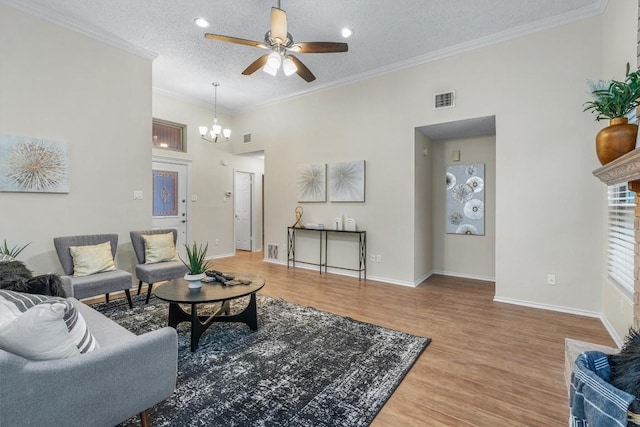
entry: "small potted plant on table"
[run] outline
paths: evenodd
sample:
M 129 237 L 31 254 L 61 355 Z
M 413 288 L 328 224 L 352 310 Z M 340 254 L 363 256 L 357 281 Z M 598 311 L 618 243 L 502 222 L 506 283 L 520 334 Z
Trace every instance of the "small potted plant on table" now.
M 201 279 L 207 275 L 205 273 L 209 266 L 209 262 L 206 258 L 208 247 L 208 242 L 203 249 L 202 245 L 197 245 L 195 241 L 194 241 L 191 247 L 185 243 L 186 252 L 188 261 L 187 262 L 181 258 L 184 265 L 188 268 L 188 272 L 183 278 L 189 282 L 189 289 L 199 289 L 201 286 Z
M 637 124 L 629 124 L 627 115 L 638 107 L 640 95 L 640 69 L 630 73 L 630 66 L 627 62 L 625 81 L 612 80 L 608 82 L 602 81 L 592 84 L 592 100 L 585 103 L 586 107 L 584 111 L 590 110 L 596 114 L 596 121 L 606 119 L 610 120 L 610 125 L 601 130 L 596 136 L 596 154 L 602 166 L 635 149 L 638 129 Z

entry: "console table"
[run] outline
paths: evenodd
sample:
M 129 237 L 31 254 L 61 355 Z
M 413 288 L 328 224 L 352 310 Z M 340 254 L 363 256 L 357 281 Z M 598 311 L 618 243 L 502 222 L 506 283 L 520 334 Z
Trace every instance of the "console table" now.
M 312 229 L 292 227 L 288 227 L 287 232 L 288 236 L 287 241 L 287 268 L 291 263 L 294 268 L 296 262 L 318 266 L 321 275 L 323 271 L 327 273 L 327 267 L 345 270 L 357 271 L 359 280 L 363 278 L 366 280 L 366 231 L 352 231 L 340 230 L 318 229 Z M 358 268 L 350 268 L 342 266 L 328 265 L 327 260 L 329 241 L 329 236 L 338 234 L 358 236 Z M 300 232 L 309 232 L 318 234 L 318 262 L 307 262 L 296 259 L 295 251 L 296 243 L 296 235 Z

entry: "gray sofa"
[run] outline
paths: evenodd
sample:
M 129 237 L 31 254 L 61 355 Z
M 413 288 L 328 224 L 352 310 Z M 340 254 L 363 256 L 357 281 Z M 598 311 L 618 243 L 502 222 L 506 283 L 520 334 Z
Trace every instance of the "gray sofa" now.
M 145 420 L 147 409 L 169 397 L 175 389 L 177 370 L 177 335 L 173 328 L 167 327 L 137 336 L 86 305 L 73 298 L 68 298 L 81 313 L 100 346 L 95 351 L 66 359 L 43 361 L 31 361 L 0 349 L 0 426 L 74 426 L 111 427 L 138 414 Z

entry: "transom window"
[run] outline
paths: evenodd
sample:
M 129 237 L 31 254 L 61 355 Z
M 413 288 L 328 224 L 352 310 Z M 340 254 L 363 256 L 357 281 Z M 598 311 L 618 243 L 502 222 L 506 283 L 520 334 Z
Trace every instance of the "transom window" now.
M 175 151 L 186 152 L 186 125 L 153 118 L 152 137 L 152 144 L 154 148 L 166 149 Z

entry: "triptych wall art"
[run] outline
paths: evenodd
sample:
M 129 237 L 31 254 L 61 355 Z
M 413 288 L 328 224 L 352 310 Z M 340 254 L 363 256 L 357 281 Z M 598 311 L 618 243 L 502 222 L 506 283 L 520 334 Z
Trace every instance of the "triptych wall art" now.
M 326 164 L 308 164 L 298 166 L 296 173 L 296 183 L 299 202 L 327 202 L 327 179 L 328 177 L 329 199 L 332 202 L 365 202 L 365 160 L 360 161 L 332 163 L 328 165 L 328 174 Z
M 485 170 L 485 164 L 447 166 L 446 177 L 446 232 L 450 234 L 485 235 L 485 214 L 484 210 L 485 192 L 484 188 Z
M 0 135 L 0 192 L 33 192 L 68 193 L 70 186 L 69 171 L 70 167 L 68 146 L 64 143 L 40 139 L 7 135 Z

